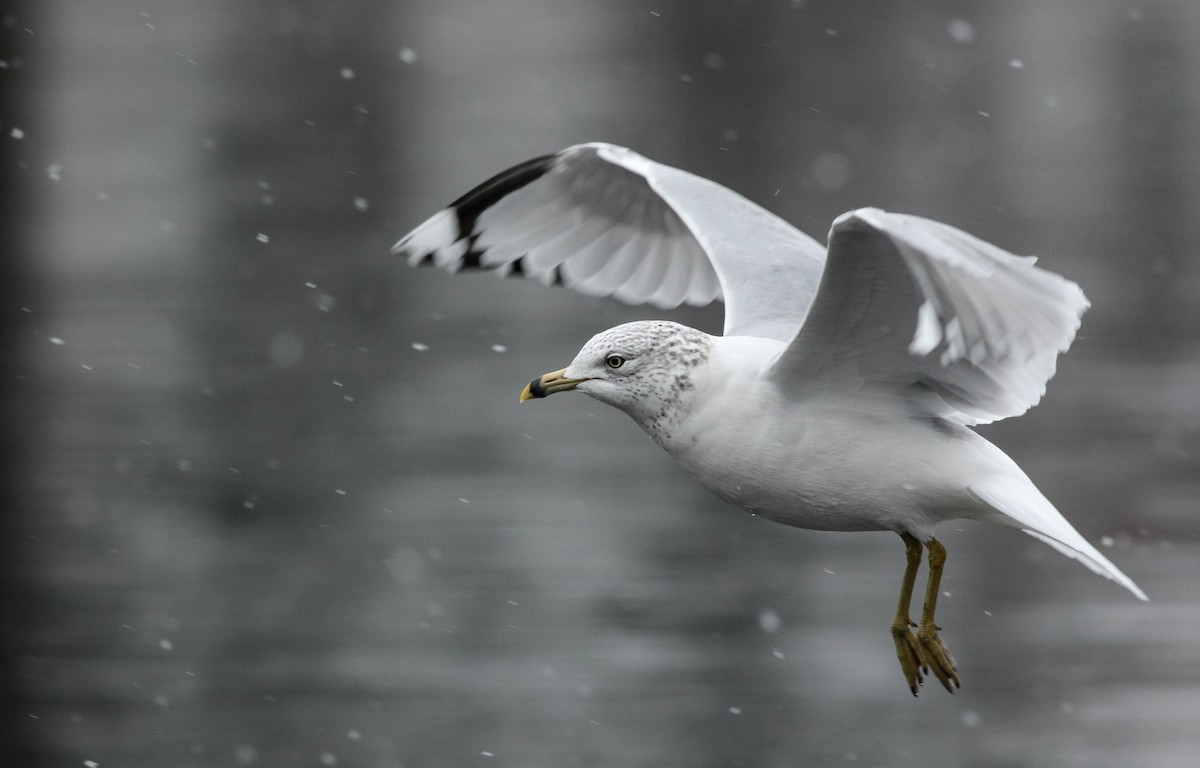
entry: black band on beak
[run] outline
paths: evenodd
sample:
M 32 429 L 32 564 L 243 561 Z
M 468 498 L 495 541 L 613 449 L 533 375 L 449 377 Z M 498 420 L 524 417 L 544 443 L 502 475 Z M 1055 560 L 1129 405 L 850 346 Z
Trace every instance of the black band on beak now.
M 541 377 L 534 379 L 529 385 L 527 390 L 532 397 L 537 398 L 543 398 L 547 396 L 547 393 L 542 384 Z

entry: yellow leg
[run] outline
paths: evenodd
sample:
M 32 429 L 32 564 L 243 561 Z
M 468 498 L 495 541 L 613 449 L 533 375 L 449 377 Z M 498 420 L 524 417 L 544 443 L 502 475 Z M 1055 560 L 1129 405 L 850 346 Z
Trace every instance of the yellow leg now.
M 922 667 L 926 666 L 921 654 L 920 646 L 910 627 L 917 625 L 910 619 L 909 610 L 917 572 L 921 561 L 922 545 L 918 539 L 907 533 L 899 534 L 905 543 L 907 564 L 902 583 L 896 614 L 891 625 L 897 655 L 904 675 L 914 696 L 918 694 L 919 688 L 923 684 Z
M 955 663 L 947 647 L 938 634 L 940 629 L 935 622 L 935 610 L 946 553 L 944 546 L 934 538 L 927 542 L 929 569 L 925 600 L 917 636 L 925 666 L 951 694 L 962 685 L 957 673 Z

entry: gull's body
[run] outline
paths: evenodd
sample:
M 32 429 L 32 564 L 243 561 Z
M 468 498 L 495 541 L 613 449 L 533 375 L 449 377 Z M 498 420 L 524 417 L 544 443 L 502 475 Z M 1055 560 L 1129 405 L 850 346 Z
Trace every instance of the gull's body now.
M 767 519 L 801 528 L 832 531 L 905 530 L 923 539 L 931 536 L 938 522 L 961 517 L 981 517 L 992 509 L 970 494 L 970 486 L 1000 471 L 1025 476 L 999 450 L 970 430 L 927 419 L 914 419 L 888 398 L 854 395 L 789 398 L 764 374 L 786 345 L 771 340 L 715 337 L 706 368 L 694 374 L 697 395 L 674 431 L 650 435 L 704 486 L 728 502 Z
M 662 307 L 725 301 L 725 334 L 719 337 L 666 321 L 629 323 L 595 335 L 566 368 L 533 380 L 521 400 L 576 389 L 624 411 L 706 488 L 733 505 L 784 525 L 830 531 L 894 530 L 905 541 L 908 561 L 892 631 L 902 669 L 915 695 L 925 669 L 952 692 L 960 678 L 933 620 L 945 551 L 933 534 L 942 521 L 963 517 L 1020 528 L 1144 599 L 1142 591 L 1077 532 L 1008 456 L 968 427 L 1024 413 L 1040 399 L 1060 353 L 1069 347 L 1088 303 L 1077 285 L 948 225 L 868 208 L 839 216 L 829 234 L 829 250 L 765 210 L 720 185 L 607 144 L 585 144 L 517 166 L 480 185 L 401 240 L 394 249 L 416 265 L 488 270 Z M 928 549 L 930 572 L 919 631 L 913 636 L 907 611 L 923 546 Z

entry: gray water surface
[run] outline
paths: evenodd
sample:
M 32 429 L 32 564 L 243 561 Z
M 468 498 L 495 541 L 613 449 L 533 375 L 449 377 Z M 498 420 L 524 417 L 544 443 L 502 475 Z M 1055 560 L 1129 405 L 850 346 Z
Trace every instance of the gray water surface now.
M 863 8 L 834 2 L 663 2 L 213 3 L 25 2 L 6 24 L 4 158 L 11 195 L 5 422 L 11 459 L 6 481 L 3 747 L 12 766 L 992 766 L 1183 767 L 1200 762 L 1200 343 L 1197 201 L 1200 197 L 1200 8 L 1189 3 L 943 2 Z M 965 523 L 942 527 L 949 558 L 938 615 L 964 678 L 962 692 L 907 693 L 887 631 L 905 558 L 894 534 L 824 534 L 789 529 L 741 514 L 703 493 L 624 417 L 580 395 L 518 406 L 519 389 L 536 374 L 562 367 L 596 330 L 661 313 L 514 281 L 408 270 L 387 255 L 395 239 L 472 185 L 516 162 L 585 140 L 611 140 L 727 184 L 820 238 L 838 212 L 866 204 L 947 220 L 1081 283 L 1094 305 L 1042 404 L 1024 417 L 981 430 L 1018 460 L 1071 521 L 1152 597 L 1147 605 L 1019 532 Z M 668 315 L 718 333 L 720 306 Z

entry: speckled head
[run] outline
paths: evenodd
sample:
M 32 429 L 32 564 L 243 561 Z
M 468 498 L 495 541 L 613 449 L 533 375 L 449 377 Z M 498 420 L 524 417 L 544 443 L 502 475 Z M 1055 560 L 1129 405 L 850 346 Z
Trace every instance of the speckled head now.
M 551 377 L 545 393 L 574 388 L 627 413 L 654 437 L 661 438 L 681 416 L 694 388 L 694 373 L 707 361 L 712 342 L 707 334 L 677 323 L 662 321 L 641 321 L 621 325 L 599 333 L 586 343 L 567 368 L 534 382 L 532 396 L 538 396 L 535 385 Z M 555 389 L 555 382 L 571 382 Z

